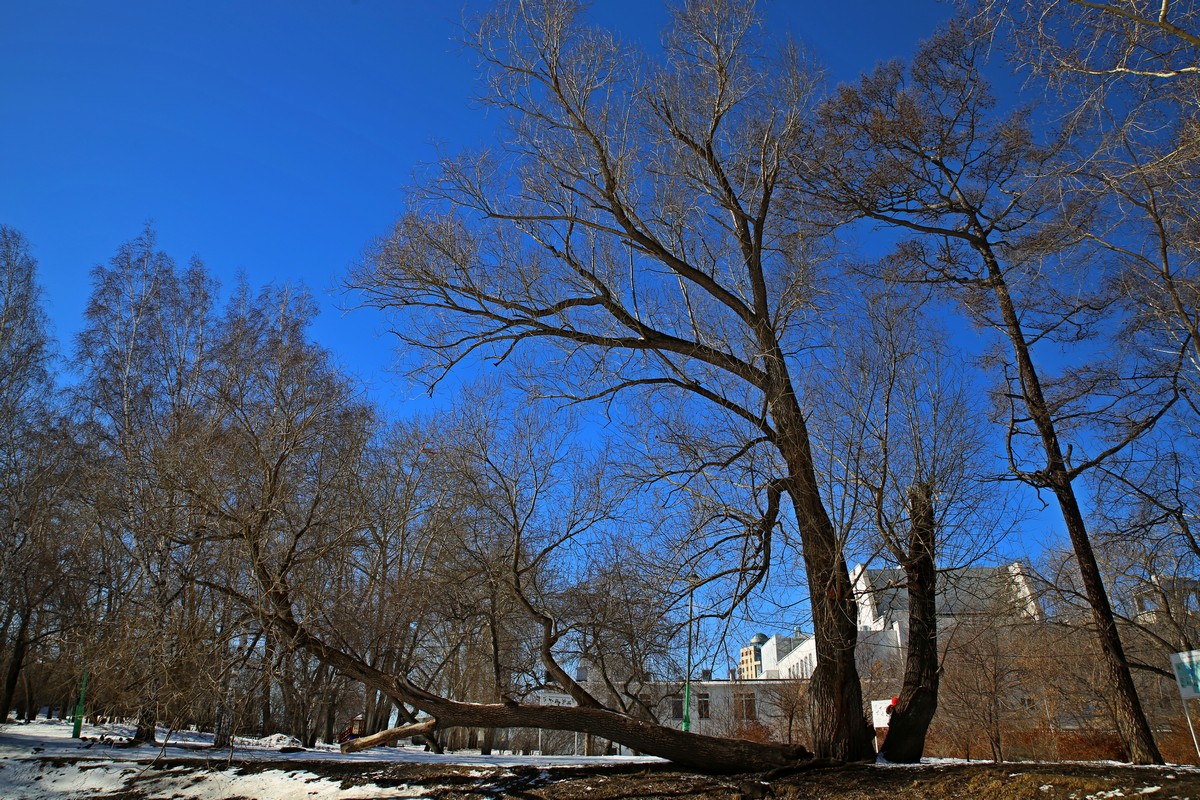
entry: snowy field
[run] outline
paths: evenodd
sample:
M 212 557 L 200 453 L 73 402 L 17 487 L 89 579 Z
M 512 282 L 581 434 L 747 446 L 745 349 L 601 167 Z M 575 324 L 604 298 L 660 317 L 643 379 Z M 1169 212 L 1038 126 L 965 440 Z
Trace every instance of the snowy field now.
M 83 726 L 82 740 L 71 739 L 71 723 L 41 720 L 32 723 L 0 725 L 0 797 L 4 799 L 57 800 L 111 796 L 133 791 L 148 798 L 194 798 L 274 800 L 278 798 L 307 798 L 311 800 L 424 797 L 431 787 L 378 786 L 370 783 L 343 788 L 343 781 L 317 776 L 305 769 L 305 764 L 319 761 L 361 766 L 363 772 L 389 764 L 419 764 L 466 767 L 461 774 L 485 776 L 499 769 L 570 767 L 662 762 L 653 758 L 546 756 L 485 756 L 469 752 L 437 755 L 416 747 L 376 748 L 355 754 L 342 754 L 336 747 L 321 745 L 314 749 L 283 753 L 279 747 L 296 743 L 283 735 L 262 740 L 237 739 L 233 752 L 211 750 L 212 734 L 159 731 L 160 746 L 124 747 L 119 745 L 133 732 L 131 726 Z M 270 768 L 270 762 L 279 762 L 279 768 Z

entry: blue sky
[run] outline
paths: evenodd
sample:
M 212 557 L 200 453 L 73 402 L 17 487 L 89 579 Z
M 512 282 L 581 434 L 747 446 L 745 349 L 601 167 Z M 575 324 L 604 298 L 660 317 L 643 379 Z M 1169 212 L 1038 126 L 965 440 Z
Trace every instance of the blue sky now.
M 0 154 L 0 221 L 24 232 L 32 245 L 62 350 L 70 351 L 89 292 L 89 271 L 152 221 L 161 244 L 180 264 L 198 255 L 228 288 L 243 271 L 253 286 L 274 282 L 304 283 L 316 294 L 323 310 L 313 334 L 366 383 L 376 401 L 401 411 L 419 390 L 386 373 L 393 348 L 373 311 L 341 312 L 350 299 L 332 291 L 371 238 L 384 232 L 403 205 L 403 189 L 414 169 L 433 158 L 438 142 L 451 149 L 486 143 L 494 120 L 472 102 L 479 90 L 473 58 L 454 41 L 464 8 L 460 3 L 399 0 L 281 0 L 178 2 L 135 0 L 101 3 L 90 0 L 0 0 Z M 829 68 L 834 80 L 850 80 L 882 59 L 907 56 L 951 9 L 935 0 L 866 0 L 854 4 L 777 0 L 762 7 L 773 30 L 800 38 Z M 600 0 L 590 10 L 596 20 L 647 46 L 653 47 L 665 17 L 663 4 L 652 0 Z

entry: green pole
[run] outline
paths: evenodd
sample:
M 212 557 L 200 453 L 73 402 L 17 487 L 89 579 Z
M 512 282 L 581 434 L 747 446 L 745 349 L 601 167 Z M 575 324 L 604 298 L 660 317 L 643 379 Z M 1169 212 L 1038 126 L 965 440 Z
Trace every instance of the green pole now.
M 683 700 L 684 704 L 683 719 L 681 729 L 685 732 L 690 732 L 690 678 L 685 682 L 684 696 Z
M 78 739 L 81 738 L 81 731 L 83 719 L 85 711 L 85 696 L 88 677 L 88 672 L 84 671 L 79 699 L 75 711 L 72 738 Z
M 693 572 L 689 577 L 689 612 L 687 632 L 687 647 L 685 681 L 683 718 L 681 728 L 685 732 L 690 732 L 690 691 L 693 643 L 692 630 L 692 622 L 694 615 L 694 590 L 698 576 Z

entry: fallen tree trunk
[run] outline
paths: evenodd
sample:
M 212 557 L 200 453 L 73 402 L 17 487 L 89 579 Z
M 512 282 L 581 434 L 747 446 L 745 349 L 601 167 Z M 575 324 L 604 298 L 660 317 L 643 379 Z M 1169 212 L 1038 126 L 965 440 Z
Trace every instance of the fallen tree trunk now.
M 482 704 L 455 701 L 426 691 L 401 676 L 389 675 L 314 636 L 293 617 L 285 590 L 270 591 L 274 612 L 269 620 L 295 643 L 349 676 L 384 693 L 396 702 L 411 705 L 435 718 L 430 730 L 457 727 L 502 728 L 532 728 L 578 732 L 601 737 L 649 755 L 661 757 L 687 769 L 714 774 L 730 774 L 777 769 L 810 760 L 813 756 L 804 746 L 756 742 L 691 733 L 639 720 L 604 708 L 525 705 L 516 703 Z
M 341 744 L 341 752 L 345 754 L 361 751 L 376 746 L 388 744 L 398 739 L 410 736 L 431 734 L 437 726 L 436 721 L 432 719 L 421 723 L 405 725 L 349 740 Z

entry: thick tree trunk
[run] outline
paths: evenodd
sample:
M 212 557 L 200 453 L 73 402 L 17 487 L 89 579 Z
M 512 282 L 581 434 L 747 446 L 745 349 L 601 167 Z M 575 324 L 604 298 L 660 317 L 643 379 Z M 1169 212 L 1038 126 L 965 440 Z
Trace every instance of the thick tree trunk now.
M 873 734 L 864 716 L 861 683 L 855 658 L 857 639 L 857 607 L 841 543 L 821 499 L 805 419 L 790 385 L 784 384 L 777 393 L 777 401 L 772 404 L 772 415 L 779 433 L 777 444 L 789 467 L 788 492 L 794 506 L 801 535 L 813 617 L 816 663 L 810 685 L 814 716 L 814 750 L 817 757 L 850 761 L 874 758 Z
M 327 744 L 333 744 L 336 740 L 336 704 L 331 697 L 325 704 L 323 719 L 323 724 L 320 738 Z
M 1071 473 L 1064 458 L 1053 415 L 1043 393 L 1039 378 L 1013 302 L 998 262 L 988 247 L 982 246 L 980 252 L 987 266 L 990 281 L 1004 320 L 1017 363 L 1024 402 L 1041 438 L 1047 462 L 1043 471 L 1046 483 L 1056 496 L 1074 551 L 1102 653 L 1107 680 L 1116 709 L 1118 731 L 1130 762 L 1137 764 L 1159 764 L 1163 762 L 1138 697 L 1104 584 L 1074 490 Z
M 342 753 L 353 753 L 379 745 L 389 744 L 400 738 L 415 736 L 427 736 L 432 733 L 435 727 L 435 720 L 430 720 L 424 723 L 406 725 L 366 735 L 343 743 L 340 748 Z
M 927 733 L 937 708 L 939 678 L 936 606 L 936 573 L 935 560 L 936 524 L 933 506 L 933 486 L 929 482 L 914 487 L 910 495 L 912 528 L 908 553 L 902 564 L 906 576 L 909 605 L 909 640 L 906 653 L 904 681 L 881 752 L 885 759 L 894 763 L 918 763 L 922 757 Z

